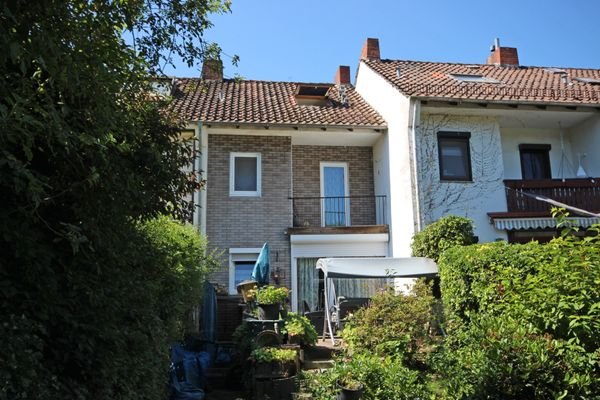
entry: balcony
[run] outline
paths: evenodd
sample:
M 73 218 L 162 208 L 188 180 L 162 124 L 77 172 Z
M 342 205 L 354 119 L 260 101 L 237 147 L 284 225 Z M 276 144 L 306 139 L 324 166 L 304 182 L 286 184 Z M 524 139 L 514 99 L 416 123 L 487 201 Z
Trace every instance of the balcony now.
M 538 180 L 505 180 L 504 183 L 506 188 L 507 210 L 510 213 L 529 213 L 544 214 L 548 215 L 553 205 L 536 199 L 527 195 L 539 195 L 547 197 L 551 199 L 574 207 L 593 212 L 598 212 L 600 209 L 600 178 L 595 179 L 589 178 L 587 179 L 570 179 L 562 180 L 558 179 Z
M 287 231 L 291 234 L 308 233 L 312 234 L 327 233 L 387 233 L 386 196 L 350 196 L 328 197 L 291 197 L 293 213 L 293 227 Z
M 512 231 L 512 230 L 552 228 L 556 226 L 554 221 L 551 217 L 551 210 L 555 205 L 536 199 L 535 196 L 543 196 L 570 206 L 595 213 L 600 212 L 600 178 L 588 178 L 584 179 L 570 179 L 562 180 L 558 179 L 536 180 L 504 180 L 506 190 L 507 212 L 493 212 L 487 213 L 497 229 Z M 599 218 L 592 218 L 588 215 L 578 215 L 573 210 L 569 210 L 572 219 L 581 227 L 586 227 L 593 223 L 598 222 Z

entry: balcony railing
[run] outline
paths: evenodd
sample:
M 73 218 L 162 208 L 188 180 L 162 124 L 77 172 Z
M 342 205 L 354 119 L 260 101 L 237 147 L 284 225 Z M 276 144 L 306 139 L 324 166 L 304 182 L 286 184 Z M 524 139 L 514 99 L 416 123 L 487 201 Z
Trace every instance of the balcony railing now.
M 571 206 L 586 210 L 595 212 L 600 211 L 600 178 L 586 179 L 567 179 L 563 181 L 558 179 L 538 180 L 505 180 L 504 183 L 506 188 L 507 208 L 508 212 L 549 212 L 553 206 L 545 202 L 536 199 L 525 194 L 541 195 Z
M 383 225 L 387 225 L 386 206 L 386 195 L 379 195 L 377 196 L 350 196 L 328 197 L 296 197 L 290 198 L 294 215 L 293 222 L 295 227 L 335 227 L 352 226 Z

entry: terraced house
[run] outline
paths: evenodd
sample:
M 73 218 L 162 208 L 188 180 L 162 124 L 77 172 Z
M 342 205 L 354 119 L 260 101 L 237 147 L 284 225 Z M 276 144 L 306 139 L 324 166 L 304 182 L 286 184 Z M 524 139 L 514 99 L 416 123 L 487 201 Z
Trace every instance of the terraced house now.
M 600 211 L 600 92 L 600 70 L 590 69 L 522 66 L 516 48 L 502 47 L 497 39 L 485 64 L 469 64 L 381 59 L 378 39 L 368 39 L 364 46 L 357 75 L 356 90 L 387 121 L 387 136 L 380 143 L 387 148 L 379 153 L 388 155 L 383 169 L 389 176 L 389 192 L 382 190 L 389 200 L 391 229 L 390 254 L 396 256 L 407 255 L 412 234 L 434 220 L 448 214 L 463 215 L 474 220 L 480 241 L 507 240 L 517 242 L 531 239 L 546 240 L 556 233 L 555 223 L 550 217 L 551 204 L 538 199 L 543 197 L 595 213 Z M 570 213 L 583 228 L 599 220 L 593 215 Z
M 211 277 L 230 295 L 236 295 L 236 283 L 248 278 L 263 243 L 268 242 L 271 249 L 271 281 L 292 288 L 292 310 L 321 309 L 323 284 L 314 266 L 319 257 L 409 257 L 411 236 L 429 223 L 447 214 L 464 215 L 474 220 L 479 241 L 547 239 L 557 232 L 550 214 L 551 204 L 538 199 L 547 198 L 595 213 L 600 211 L 600 128 L 600 70 L 521 66 L 516 48 L 503 47 L 497 40 L 485 64 L 469 64 L 381 59 L 378 39 L 368 39 L 362 50 L 354 88 L 351 84 L 349 67 L 339 67 L 333 83 L 300 83 L 223 79 L 221 63 L 205 62 L 201 79 L 176 79 L 172 92 L 175 108 L 188 123 L 189 134 L 198 137 L 201 153 L 195 168 L 205 171 L 207 189 L 194 195 L 198 208 L 193 221 L 215 246 L 224 251 L 223 268 Z M 571 213 L 583 228 L 599 220 L 596 215 Z M 350 292 L 361 288 L 345 287 Z M 235 296 L 230 308 L 235 310 Z
M 224 251 L 223 266 L 212 278 L 231 295 L 236 295 L 236 284 L 248 278 L 263 243 L 268 242 L 270 247 L 271 281 L 292 288 L 292 309 L 319 308 L 318 293 L 324 289 L 315 268 L 316 258 L 339 256 L 387 256 L 389 239 L 386 196 L 379 193 L 381 175 L 373 157 L 373 147 L 386 136 L 386 124 L 379 114 L 363 100 L 350 83 L 349 67 L 339 67 L 333 83 L 300 83 L 223 79 L 220 64 L 204 65 L 203 79 L 176 79 L 172 93 L 175 108 L 189 123 L 190 133 L 199 138 L 201 155 L 196 168 L 202 170 L 207 181 L 206 190 L 196 195 L 199 207 L 194 220 L 213 245 Z

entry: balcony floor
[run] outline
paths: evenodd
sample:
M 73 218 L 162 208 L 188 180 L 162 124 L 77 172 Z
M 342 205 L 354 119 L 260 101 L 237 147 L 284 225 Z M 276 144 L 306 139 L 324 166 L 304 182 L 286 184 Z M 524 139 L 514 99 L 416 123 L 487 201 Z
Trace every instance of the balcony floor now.
M 291 227 L 287 229 L 288 235 L 317 234 L 385 234 L 389 233 L 388 225 L 360 225 L 358 226 L 350 226 L 328 227 L 315 227 L 311 226 L 307 227 Z

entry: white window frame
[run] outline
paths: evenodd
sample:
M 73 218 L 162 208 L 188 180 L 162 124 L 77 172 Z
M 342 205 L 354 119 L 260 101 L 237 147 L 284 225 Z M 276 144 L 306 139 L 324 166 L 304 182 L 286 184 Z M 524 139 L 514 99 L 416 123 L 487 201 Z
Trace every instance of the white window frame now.
M 324 190 L 324 167 L 343 167 L 344 171 L 344 183 L 345 208 L 346 211 L 345 216 L 345 226 L 350 226 L 350 210 L 349 187 L 349 167 L 347 162 L 337 162 L 322 161 L 320 164 L 320 188 L 321 198 L 325 197 Z M 321 201 L 321 226 L 325 228 L 325 220 L 324 203 L 325 202 Z
M 261 248 L 229 248 L 229 275 L 228 290 L 230 295 L 237 295 L 237 289 L 235 283 L 235 263 L 239 261 L 255 261 L 257 260 L 261 250 Z
M 261 153 L 241 152 L 230 152 L 230 162 L 229 166 L 230 172 L 230 196 L 235 197 L 261 197 Z M 256 158 L 257 166 L 257 174 L 256 191 L 235 191 L 235 161 L 236 157 L 252 157 Z

